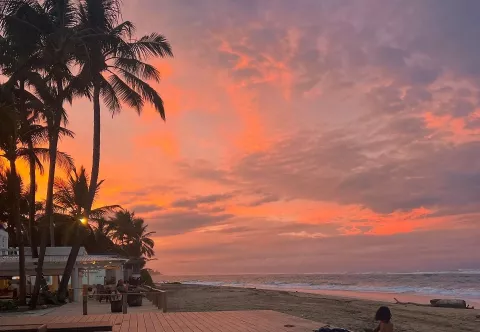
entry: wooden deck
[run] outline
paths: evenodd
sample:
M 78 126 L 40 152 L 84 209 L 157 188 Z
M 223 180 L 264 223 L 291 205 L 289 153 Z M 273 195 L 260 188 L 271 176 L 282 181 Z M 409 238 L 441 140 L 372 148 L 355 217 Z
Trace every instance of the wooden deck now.
M 42 324 L 55 323 L 109 321 L 114 325 L 113 331 L 122 332 L 126 331 L 137 332 L 230 332 L 310 332 L 323 324 L 273 311 L 234 311 L 212 312 L 186 312 L 168 313 L 154 312 L 120 315 L 113 315 L 109 314 L 103 315 L 71 316 L 1 317 L 0 325 L 27 324 Z

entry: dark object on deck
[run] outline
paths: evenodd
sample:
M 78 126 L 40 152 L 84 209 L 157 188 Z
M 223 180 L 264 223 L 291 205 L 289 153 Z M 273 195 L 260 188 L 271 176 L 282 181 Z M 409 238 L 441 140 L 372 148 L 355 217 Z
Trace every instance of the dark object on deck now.
M 47 332 L 87 332 L 108 331 L 112 331 L 113 327 L 112 323 L 108 322 L 104 322 L 98 321 L 100 322 L 87 322 L 65 323 L 47 323 Z
M 84 315 L 88 315 L 88 296 L 86 295 L 84 295 L 83 298 L 82 306 L 83 314 Z
M 110 299 L 110 292 L 109 288 L 108 288 L 103 285 L 98 284 L 96 287 L 98 300 L 101 303 L 104 299 L 107 303 Z
M 142 306 L 143 295 L 141 294 L 135 293 L 137 294 L 128 294 L 127 297 L 127 302 L 129 306 L 134 307 L 138 306 Z
M 0 326 L 0 331 L 4 332 L 8 331 L 15 332 L 53 332 L 89 332 L 112 331 L 113 327 L 112 323 L 99 321 L 97 322 L 86 322 L 64 323 L 49 323 L 42 325 L 37 324 L 15 325 L 8 325 Z
M 335 328 L 327 326 L 325 327 L 323 327 L 317 330 L 314 330 L 314 332 L 351 332 L 351 331 L 346 329 L 340 328 Z
M 112 300 L 110 301 L 111 305 L 111 312 L 113 313 L 117 313 L 122 312 L 122 301 L 121 299 L 119 300 Z
M 45 325 L 40 325 L 36 324 L 34 325 L 10 325 L 0 326 L 0 331 L 17 332 L 47 332 L 47 326 Z

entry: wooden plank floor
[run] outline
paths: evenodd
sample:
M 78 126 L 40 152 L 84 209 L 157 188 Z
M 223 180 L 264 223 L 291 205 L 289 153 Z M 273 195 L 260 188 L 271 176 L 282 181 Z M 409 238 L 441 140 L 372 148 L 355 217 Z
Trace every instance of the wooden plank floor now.
M 0 325 L 29 324 L 38 324 L 78 322 L 110 321 L 114 326 L 113 331 L 121 332 L 125 331 L 134 332 L 249 332 L 309 332 L 324 325 L 319 323 L 296 317 L 273 311 L 261 310 L 257 311 L 233 311 L 211 312 L 183 312 L 171 313 L 149 312 L 121 315 L 108 315 L 68 316 L 2 317 Z

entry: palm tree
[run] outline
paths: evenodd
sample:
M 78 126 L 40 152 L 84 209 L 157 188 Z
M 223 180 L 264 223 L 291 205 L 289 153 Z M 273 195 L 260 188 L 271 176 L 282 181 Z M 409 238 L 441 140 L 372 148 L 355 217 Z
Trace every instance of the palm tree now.
M 125 210 L 116 212 L 114 217 L 109 222 L 112 233 L 112 236 L 116 244 L 120 246 L 125 254 L 130 257 L 138 258 L 144 256 L 151 259 L 154 255 L 154 241 L 149 237 L 156 233 L 154 231 L 148 232 L 147 229 L 148 226 L 143 219 L 135 217 L 135 213 Z
M 11 246 L 15 247 L 18 246 L 16 240 L 16 225 L 14 224 L 12 207 L 14 207 L 14 185 L 13 176 L 9 169 L 0 170 L 0 223 L 7 225 L 6 229 L 12 242 Z M 29 203 L 28 191 L 25 187 L 21 176 L 17 174 L 20 190 L 20 200 L 19 204 L 20 208 L 20 216 L 24 243 L 31 243 L 32 239 L 32 234 L 29 229 L 28 221 Z M 39 208 L 39 204 L 35 204 L 36 212 Z
M 95 220 L 96 223 L 90 224 L 91 232 L 89 232 L 88 237 L 84 241 L 84 246 L 88 253 L 93 254 L 104 254 L 108 253 L 115 254 L 121 254 L 121 250 L 115 245 L 111 238 L 112 234 L 110 227 L 109 221 L 103 218 Z
M 135 217 L 134 212 L 124 211 L 118 211 L 115 215 L 109 222 L 113 239 L 121 251 L 121 254 L 129 258 L 129 260 L 126 265 L 139 272 L 145 265 L 147 261 L 151 259 L 154 255 L 154 241 L 150 237 L 156 232 L 147 232 L 147 226 L 143 219 Z
M 18 159 L 26 159 L 27 161 L 33 158 L 35 164 L 42 170 L 42 165 L 40 159 L 49 160 L 49 149 L 36 147 L 24 148 L 25 142 L 24 138 L 27 137 L 29 142 L 41 142 L 45 136 L 45 128 L 38 126 L 31 122 L 27 122 L 28 127 L 25 127 L 25 122 L 20 120 L 22 116 L 17 106 L 18 96 L 18 90 L 9 90 L 10 86 L 2 85 L 0 88 L 1 92 L 0 103 L 0 120 L 1 124 L 0 133 L 0 157 L 8 160 L 10 172 L 10 189 L 13 196 L 12 201 L 12 216 L 16 229 L 17 244 L 19 248 L 19 266 L 20 282 L 19 297 L 20 303 L 25 304 L 25 290 L 26 284 L 23 230 L 20 212 L 21 192 L 21 182 L 17 172 L 16 163 Z M 69 156 L 57 151 L 58 159 L 63 165 L 73 165 L 73 162 Z M 32 232 L 29 239 L 33 238 Z M 33 224 L 30 230 L 33 231 Z
M 82 68 L 79 77 L 89 82 L 83 93 L 93 99 L 94 119 L 93 150 L 91 177 L 89 189 L 90 200 L 85 213 L 85 218 L 89 217 L 98 181 L 100 162 L 101 130 L 101 111 L 100 96 L 113 115 L 119 111 L 122 103 L 132 107 L 140 114 L 146 101 L 152 104 L 164 120 L 165 113 L 162 99 L 155 89 L 144 80 L 160 81 L 160 74 L 156 68 L 145 62 L 149 57 L 160 57 L 173 56 L 170 44 L 163 35 L 153 33 L 137 40 L 133 39 L 134 25 L 128 21 L 120 23 L 120 2 L 116 0 L 82 0 L 79 7 L 79 22 L 77 28 L 80 42 L 76 44 L 77 48 L 75 55 Z M 80 248 L 80 240 L 73 246 L 63 276 L 70 276 Z M 67 284 L 61 284 L 65 289 L 59 288 L 59 292 L 66 293 Z
M 50 153 L 49 148 L 39 148 L 38 145 L 45 145 L 48 141 L 48 127 L 38 123 L 40 114 L 36 109 L 32 112 L 22 112 L 22 130 L 21 135 L 24 146 L 25 153 L 28 155 L 29 175 L 30 182 L 28 198 L 29 214 L 28 212 L 29 226 L 29 232 L 31 236 L 32 258 L 38 258 L 37 245 L 36 237 L 33 236 L 35 227 L 37 207 L 36 200 L 36 192 L 37 188 L 36 181 L 36 171 L 38 170 L 42 176 L 44 173 L 43 162 L 50 160 Z M 57 150 L 56 157 L 56 163 L 63 169 L 68 172 L 74 168 L 73 160 L 69 155 Z M 60 128 L 59 135 L 74 138 L 74 133 L 65 128 Z
M 134 231 L 135 235 L 129 245 L 128 251 L 130 256 L 140 257 L 144 257 L 148 259 L 152 258 L 154 255 L 154 241 L 149 237 L 157 232 L 151 231 L 147 231 L 148 226 L 143 219 L 137 218 L 134 221 Z
M 89 188 L 89 180 L 85 170 L 82 166 L 79 172 L 74 171 L 69 175 L 67 180 L 57 179 L 55 183 L 55 193 L 54 198 L 56 214 L 59 220 L 63 220 L 63 224 L 67 223 L 72 226 L 70 230 L 73 235 L 73 246 L 76 246 L 79 241 L 81 246 L 85 233 L 93 233 L 92 222 L 102 223 L 103 217 L 121 207 L 116 205 L 98 207 L 90 211 L 89 218 L 85 218 L 85 212 L 87 209 L 90 201 Z M 60 301 L 64 300 L 66 296 L 66 291 L 71 275 L 64 273 L 58 291 L 57 296 Z M 99 181 L 95 191 L 95 197 L 97 197 L 103 181 Z
M 75 45 L 77 38 L 75 29 L 77 14 L 74 0 L 5 0 L 0 5 L 0 30 L 5 38 L 11 43 L 13 49 L 21 49 L 27 47 L 29 56 L 25 58 L 15 72 L 10 76 L 9 81 L 15 82 L 21 74 L 23 68 L 32 68 L 35 72 L 28 79 L 29 83 L 37 96 L 41 99 L 45 106 L 45 111 L 42 115 L 49 129 L 49 136 L 48 134 L 50 158 L 45 209 L 45 219 L 49 222 L 50 240 L 54 241 L 53 196 L 57 151 L 61 125 L 66 121 L 66 113 L 63 106 L 66 100 L 71 102 L 75 92 L 78 81 L 72 73 L 71 69 L 73 65 Z M 30 304 L 34 308 L 37 302 L 46 248 L 48 240 L 48 233 L 45 228 L 42 233 L 39 258 L 37 266 L 37 276 L 34 290 Z
M 14 182 L 13 175 L 8 168 L 4 170 L 0 171 L 0 223 L 1 223 L 6 225 L 5 229 L 9 234 L 9 239 L 11 239 L 11 247 L 18 247 L 16 236 L 17 232 L 15 220 L 13 220 L 15 204 L 14 199 L 15 199 L 14 192 L 15 180 Z M 20 192 L 22 192 L 23 185 L 20 177 L 18 173 L 17 176 L 20 183 Z M 25 202 L 21 202 L 20 205 L 24 207 Z M 23 198 L 21 196 L 20 200 Z
M 22 225 L 20 217 L 20 184 L 16 167 L 16 160 L 18 156 L 18 152 L 17 148 L 18 142 L 18 118 L 10 98 L 6 94 L 3 90 L 0 97 L 0 151 L 1 149 L 0 157 L 4 158 L 8 160 L 10 171 L 10 185 L 12 200 L 11 199 L 12 206 L 11 219 L 16 229 L 16 240 L 19 250 L 19 274 L 20 278 L 19 297 L 19 303 L 25 305 L 26 303 L 26 284 L 25 263 L 24 246 L 22 229 Z M 3 85 L 0 89 L 4 90 Z
M 113 115 L 120 112 L 122 102 L 135 109 L 140 114 L 146 101 L 152 104 L 164 120 L 165 112 L 162 99 L 155 89 L 144 80 L 153 80 L 157 82 L 160 80 L 160 74 L 156 68 L 145 62 L 149 57 L 160 57 L 173 56 L 171 47 L 165 37 L 156 33 L 145 36 L 137 40 L 133 39 L 134 26 L 130 21 L 120 22 L 120 0 L 82 0 L 79 7 L 79 23 L 77 29 L 82 32 L 83 37 L 77 55 L 82 66 L 82 76 L 89 79 L 93 97 L 94 121 L 93 152 L 90 191 L 90 196 L 93 200 L 95 186 L 98 180 L 100 159 L 101 125 L 101 111 L 100 96 Z

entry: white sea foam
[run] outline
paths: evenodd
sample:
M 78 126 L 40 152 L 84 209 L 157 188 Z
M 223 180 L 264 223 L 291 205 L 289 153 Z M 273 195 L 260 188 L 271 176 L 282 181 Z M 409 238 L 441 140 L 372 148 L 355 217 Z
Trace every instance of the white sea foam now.
M 163 277 L 170 281 L 178 281 L 188 284 L 219 286 L 248 287 L 288 290 L 300 290 L 308 292 L 329 291 L 340 291 L 370 293 L 386 293 L 419 295 L 437 297 L 457 297 L 469 299 L 480 299 L 480 270 L 460 270 L 456 271 L 424 272 L 396 273 L 345 274 L 331 274 L 267 275 L 206 276 L 192 277 Z

